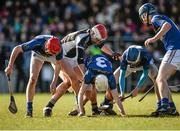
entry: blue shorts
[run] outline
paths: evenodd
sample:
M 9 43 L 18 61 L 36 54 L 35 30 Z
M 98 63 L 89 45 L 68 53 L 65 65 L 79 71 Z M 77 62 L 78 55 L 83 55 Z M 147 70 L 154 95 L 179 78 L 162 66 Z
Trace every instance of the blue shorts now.
M 112 90 L 116 89 L 116 83 L 114 75 L 112 73 L 108 74 L 101 73 L 96 71 L 91 70 L 87 70 L 84 76 L 84 83 L 87 84 L 94 84 L 95 78 L 97 75 L 102 74 L 106 75 L 107 76 L 110 89 Z

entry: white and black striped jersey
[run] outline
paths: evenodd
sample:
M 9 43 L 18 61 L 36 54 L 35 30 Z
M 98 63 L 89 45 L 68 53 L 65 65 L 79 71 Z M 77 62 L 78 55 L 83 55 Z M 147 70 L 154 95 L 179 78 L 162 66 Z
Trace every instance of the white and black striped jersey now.
M 92 43 L 91 39 L 90 30 L 84 30 L 77 32 L 77 33 L 74 40 L 67 42 L 62 44 L 64 56 L 71 58 L 77 57 L 77 60 L 79 64 L 82 64 L 83 62 L 84 51 L 90 46 L 94 44 Z M 99 47 L 101 48 L 103 45 L 104 44 L 100 44 Z

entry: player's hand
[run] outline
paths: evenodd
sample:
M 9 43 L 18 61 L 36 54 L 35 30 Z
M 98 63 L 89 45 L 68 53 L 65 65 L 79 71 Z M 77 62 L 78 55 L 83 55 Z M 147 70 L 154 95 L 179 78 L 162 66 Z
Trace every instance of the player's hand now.
M 114 52 L 112 55 L 112 59 L 116 61 L 120 60 L 122 55 L 118 52 Z
M 14 69 L 10 66 L 8 66 L 5 70 L 6 75 L 9 76 L 12 74 L 13 70 Z
M 132 92 L 132 97 L 136 97 L 138 94 L 138 88 L 136 87 Z
M 149 46 L 148 45 L 155 42 L 154 38 L 148 38 L 144 43 L 145 46 Z
M 121 94 L 119 97 L 121 101 L 124 101 L 124 94 Z
M 56 83 L 54 82 L 52 82 L 50 86 L 50 91 L 52 95 L 55 94 L 56 90 Z

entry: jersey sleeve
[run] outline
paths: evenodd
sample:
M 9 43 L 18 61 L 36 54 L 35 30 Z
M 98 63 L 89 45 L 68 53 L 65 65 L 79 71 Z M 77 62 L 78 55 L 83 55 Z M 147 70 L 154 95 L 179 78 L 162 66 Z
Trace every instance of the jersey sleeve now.
M 144 71 L 145 70 L 148 70 L 150 65 L 151 59 L 152 61 L 152 56 L 150 55 L 145 55 L 144 53 L 143 58 L 144 59 L 142 59 L 144 63 L 143 66 Z
M 83 33 L 81 34 L 80 34 L 76 37 L 75 42 L 76 42 L 76 46 L 77 48 L 81 48 L 85 49 L 88 42 L 89 42 L 89 38 L 90 39 L 88 34 L 87 33 Z
M 126 70 L 127 68 L 128 63 L 127 62 L 126 57 L 126 53 L 124 53 L 122 57 L 122 60 L 120 62 L 120 69 L 122 70 Z
M 37 47 L 43 45 L 41 44 L 45 44 L 43 43 L 47 40 L 46 39 L 40 38 L 34 38 L 33 40 L 26 42 L 22 44 L 21 45 L 22 49 L 24 52 L 28 51 L 33 50 Z
M 157 27 L 162 27 L 162 26 L 165 22 L 165 20 L 160 17 L 162 16 L 154 16 L 151 21 L 154 26 Z
M 106 44 L 103 43 L 101 43 L 97 45 L 100 49 Z

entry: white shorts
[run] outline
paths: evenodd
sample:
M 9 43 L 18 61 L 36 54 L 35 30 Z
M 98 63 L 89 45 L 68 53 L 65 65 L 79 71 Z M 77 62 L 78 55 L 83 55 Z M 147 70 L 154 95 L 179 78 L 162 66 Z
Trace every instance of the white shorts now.
M 168 50 L 163 58 L 162 62 L 164 63 L 168 63 L 175 66 L 177 69 L 178 70 L 180 70 L 180 50 Z
M 73 68 L 77 66 L 78 66 L 77 57 L 70 58 L 68 57 L 64 56 L 64 58 L 71 66 Z
M 55 64 L 56 62 L 56 57 L 54 56 L 46 57 L 36 53 L 37 52 L 32 51 L 31 61 L 32 59 L 32 62 L 35 58 L 36 59 L 42 62 L 43 64 L 45 61 L 48 62 Z
M 135 74 L 135 72 L 143 70 L 143 66 L 138 67 L 134 68 L 130 68 L 130 64 L 129 66 L 128 64 L 126 72 L 126 77 L 130 74 L 134 72 Z M 150 62 L 150 65 L 154 65 L 154 61 L 153 58 Z

